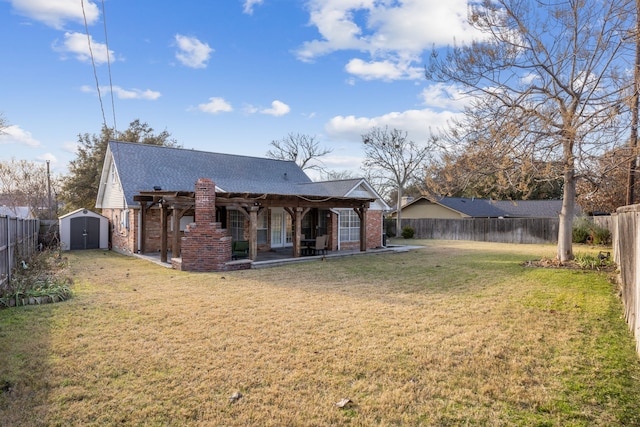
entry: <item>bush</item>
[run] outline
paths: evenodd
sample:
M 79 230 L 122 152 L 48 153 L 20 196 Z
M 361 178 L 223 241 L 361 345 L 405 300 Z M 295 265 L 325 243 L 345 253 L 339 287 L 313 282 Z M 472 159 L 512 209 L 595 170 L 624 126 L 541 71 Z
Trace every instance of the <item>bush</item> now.
M 611 244 L 611 234 L 608 229 L 598 226 L 585 217 L 579 217 L 574 220 L 572 232 L 572 243 L 590 243 L 600 245 L 607 245 Z
M 52 302 L 63 301 L 71 297 L 71 289 L 72 279 L 64 276 L 67 265 L 66 259 L 61 259 L 56 252 L 48 250 L 34 254 L 31 258 L 20 261 L 14 270 L 11 283 L 5 288 L 0 290 L 0 308 L 22 305 L 31 300 L 38 303 L 42 301 Z
M 414 229 L 410 226 L 407 225 L 402 228 L 402 232 L 401 233 L 402 237 L 406 239 L 413 238 L 414 236 Z

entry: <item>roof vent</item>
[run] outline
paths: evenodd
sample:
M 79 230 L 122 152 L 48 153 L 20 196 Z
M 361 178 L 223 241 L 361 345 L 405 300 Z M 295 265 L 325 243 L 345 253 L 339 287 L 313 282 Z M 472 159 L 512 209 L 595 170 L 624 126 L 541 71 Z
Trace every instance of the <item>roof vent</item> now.
M 161 186 L 155 186 L 153 187 L 154 191 L 160 191 L 162 190 Z

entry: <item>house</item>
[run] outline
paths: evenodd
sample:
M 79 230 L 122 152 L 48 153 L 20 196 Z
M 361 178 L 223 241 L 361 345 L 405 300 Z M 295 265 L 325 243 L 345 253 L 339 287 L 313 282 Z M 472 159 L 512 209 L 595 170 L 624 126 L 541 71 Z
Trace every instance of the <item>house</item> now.
M 5 216 L 18 218 L 25 219 L 34 219 L 35 217 L 30 207 L 26 206 L 8 206 L 2 205 L 0 208 L 0 216 Z
M 557 218 L 562 208 L 562 200 L 522 200 L 518 201 L 506 200 L 497 200 L 473 198 L 444 197 L 436 199 L 431 199 L 423 196 L 415 199 L 402 206 L 401 218 L 406 219 L 421 219 L 425 218 L 448 219 L 471 218 Z M 395 218 L 397 212 L 393 211 L 390 216 Z
M 295 162 L 255 157 L 216 153 L 144 144 L 110 141 L 103 166 L 96 205 L 110 221 L 112 249 L 125 253 L 161 252 L 161 261 L 166 261 L 170 249 L 174 268 L 205 271 L 247 268 L 242 262 L 231 261 L 231 241 L 249 240 L 249 260 L 255 260 L 259 252 L 291 247 L 293 257 L 301 256 L 301 241 L 326 234 L 328 250 L 365 250 L 383 246 L 383 214 L 389 207 L 364 179 L 313 182 Z

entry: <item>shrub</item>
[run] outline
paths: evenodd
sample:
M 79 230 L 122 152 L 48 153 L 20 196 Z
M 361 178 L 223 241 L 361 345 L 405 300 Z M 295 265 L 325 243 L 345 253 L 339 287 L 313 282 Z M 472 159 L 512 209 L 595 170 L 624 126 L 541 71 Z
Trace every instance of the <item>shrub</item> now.
M 609 230 L 595 224 L 585 217 L 579 217 L 574 220 L 572 232 L 572 239 L 573 243 L 591 243 L 599 245 L 607 245 L 611 244 L 611 234 Z
M 401 233 L 402 237 L 406 239 L 413 238 L 414 236 L 414 229 L 410 226 L 407 225 L 402 228 L 402 232 Z
M 71 286 L 72 280 L 63 275 L 67 266 L 66 259 L 61 259 L 55 251 L 44 251 L 37 253 L 27 260 L 22 260 L 14 270 L 12 280 L 9 286 L 0 290 L 0 307 L 8 307 L 12 305 L 22 305 L 22 301 L 33 300 L 38 302 L 43 301 L 62 301 L 71 297 Z
M 593 224 L 585 217 L 575 218 L 573 225 L 572 232 L 572 239 L 573 243 L 586 243 L 587 239 L 590 235 L 590 228 Z

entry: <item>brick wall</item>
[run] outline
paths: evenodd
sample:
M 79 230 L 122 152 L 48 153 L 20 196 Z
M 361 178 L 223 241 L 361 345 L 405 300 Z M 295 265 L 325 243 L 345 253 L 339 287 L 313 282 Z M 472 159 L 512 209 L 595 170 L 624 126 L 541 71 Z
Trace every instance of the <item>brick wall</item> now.
M 109 219 L 109 228 L 111 249 L 121 253 L 129 254 L 134 253 L 137 249 L 136 239 L 137 237 L 138 219 L 138 209 L 128 209 L 129 221 L 129 227 L 127 228 L 121 226 L 122 220 L 122 216 L 126 211 L 122 209 L 102 209 L 102 215 Z

